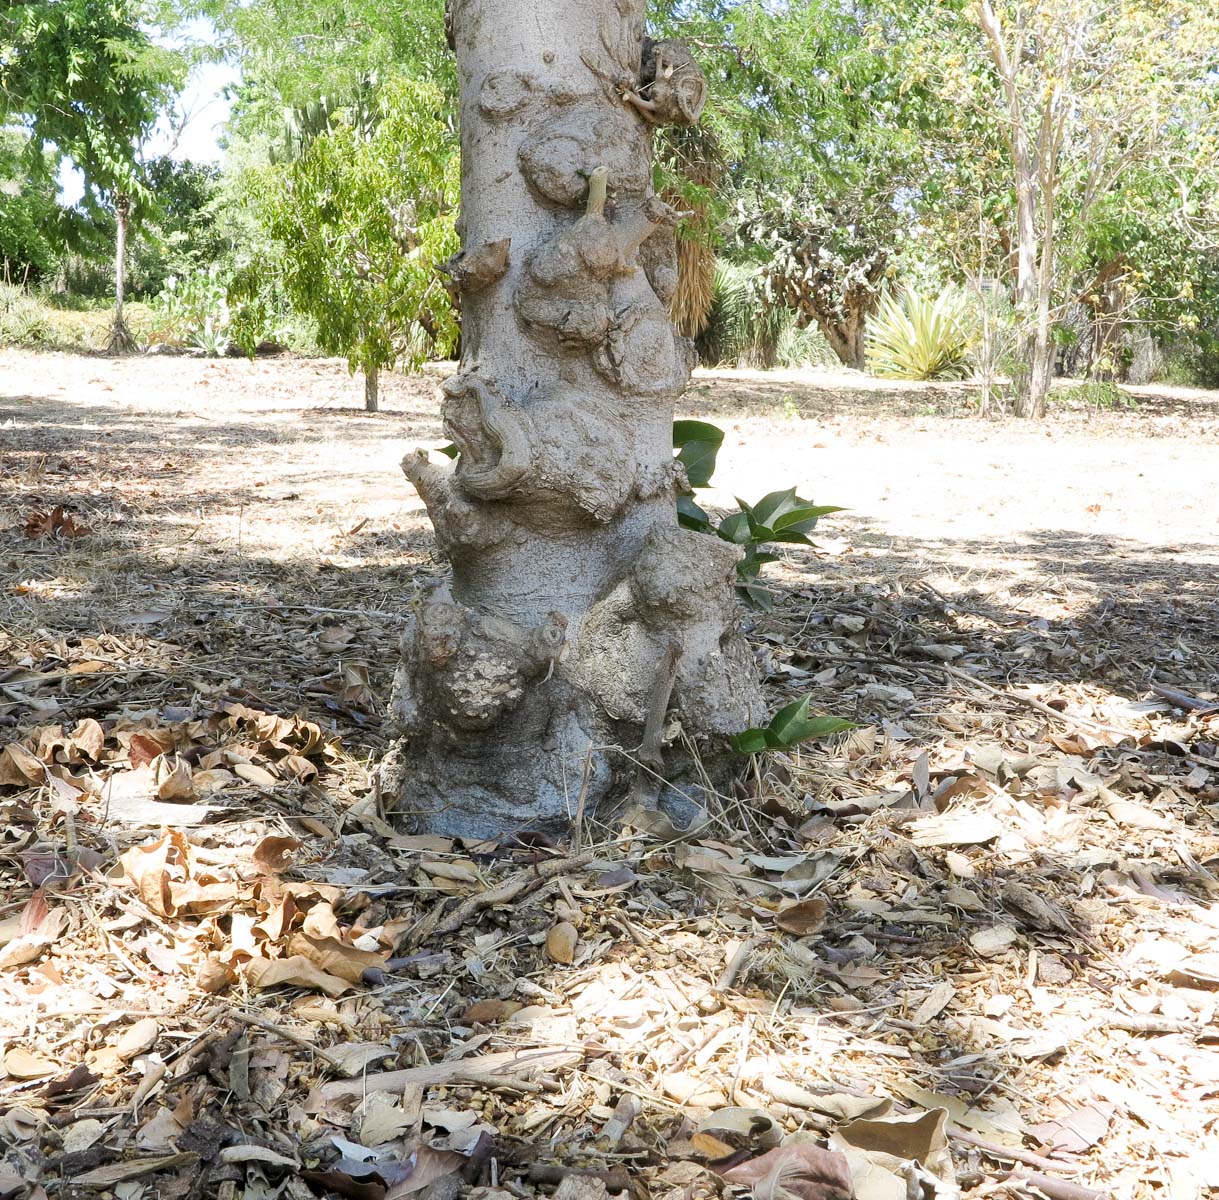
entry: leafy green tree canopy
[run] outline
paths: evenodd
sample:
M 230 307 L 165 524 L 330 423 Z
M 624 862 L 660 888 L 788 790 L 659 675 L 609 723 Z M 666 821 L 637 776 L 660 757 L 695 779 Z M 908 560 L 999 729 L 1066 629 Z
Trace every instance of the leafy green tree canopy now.
M 451 305 L 436 268 L 459 248 L 454 223 L 458 181 L 453 129 L 440 88 L 401 78 L 382 86 L 380 121 L 368 134 L 337 114 L 328 132 L 316 138 L 297 161 L 251 173 L 251 192 L 266 227 L 280 247 L 282 280 L 295 308 L 316 320 L 318 342 L 325 351 L 345 356 L 352 371 L 365 373 L 367 407 L 377 408 L 377 371 L 403 361 L 416 366 L 429 350 L 448 353 L 458 333 Z

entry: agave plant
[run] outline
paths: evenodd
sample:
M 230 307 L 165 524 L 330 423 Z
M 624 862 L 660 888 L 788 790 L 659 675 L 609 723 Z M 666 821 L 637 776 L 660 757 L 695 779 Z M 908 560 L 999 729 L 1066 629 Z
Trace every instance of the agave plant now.
M 870 373 L 884 377 L 914 380 L 961 379 L 969 375 L 970 357 L 976 337 L 976 315 L 972 299 L 963 290 L 948 287 L 935 296 L 924 295 L 914 288 L 906 288 L 896 295 L 887 291 L 881 295 L 877 310 L 870 322 L 867 343 L 867 363 Z

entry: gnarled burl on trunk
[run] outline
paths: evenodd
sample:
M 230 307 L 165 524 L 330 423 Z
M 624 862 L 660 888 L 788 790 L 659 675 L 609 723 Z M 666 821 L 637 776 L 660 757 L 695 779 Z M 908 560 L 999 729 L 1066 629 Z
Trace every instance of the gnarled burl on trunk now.
M 674 492 L 685 483 L 672 451 L 673 406 L 693 366 L 691 345 L 675 334 L 666 306 L 676 285 L 675 227 L 681 215 L 652 194 L 651 134 L 657 123 L 694 123 L 705 101 L 706 81 L 684 44 L 644 39 L 644 0 L 450 0 L 449 27 L 461 77 L 462 252 L 445 267 L 463 308 L 462 362 L 442 387 L 444 427 L 460 453 L 455 461 L 411 453 L 402 467 L 424 501 L 453 574 L 421 595 L 405 634 L 392 704 L 398 737 L 383 774 L 402 821 L 433 831 L 481 836 L 560 826 L 632 791 L 651 802 L 698 797 L 704 777 L 693 765 L 687 746 L 702 740 L 712 761 L 725 736 L 760 719 L 760 695 L 751 656 L 739 630 L 733 583 L 738 550 L 717 538 L 678 528 Z M 660 751 L 661 733 L 676 721 L 684 734 Z

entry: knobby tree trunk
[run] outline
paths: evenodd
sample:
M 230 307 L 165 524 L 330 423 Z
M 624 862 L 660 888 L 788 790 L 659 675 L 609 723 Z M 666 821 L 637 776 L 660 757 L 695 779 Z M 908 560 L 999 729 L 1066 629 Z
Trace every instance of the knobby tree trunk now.
M 442 387 L 444 428 L 460 452 L 456 461 L 433 461 L 419 449 L 402 466 L 424 500 L 452 574 L 422 593 L 403 641 L 392 706 L 399 736 L 381 774 L 402 819 L 434 831 L 481 835 L 561 826 L 629 789 L 646 804 L 699 797 L 695 765 L 662 745 L 677 718 L 687 746 L 702 737 L 709 767 L 723 735 L 757 722 L 762 713 L 752 658 L 739 631 L 733 580 L 738 551 L 724 541 L 677 526 L 674 495 L 683 478 L 672 454 L 673 405 L 690 375 L 692 346 L 674 333 L 666 308 L 676 284 L 675 211 L 651 194 L 651 130 L 661 122 L 693 123 L 702 107 L 706 83 L 684 45 L 643 38 L 644 0 L 450 0 L 449 23 L 458 61 L 461 97 L 463 251 L 447 267 L 462 294 L 462 362 Z
M 379 372 L 377 368 L 365 369 L 364 378 L 365 411 L 376 414 L 379 410 Z
M 115 199 L 116 238 L 115 261 L 115 302 L 114 317 L 107 344 L 107 350 L 112 353 L 128 353 L 135 348 L 134 338 L 126 324 L 124 314 L 127 236 L 131 207 L 130 197 L 120 194 Z

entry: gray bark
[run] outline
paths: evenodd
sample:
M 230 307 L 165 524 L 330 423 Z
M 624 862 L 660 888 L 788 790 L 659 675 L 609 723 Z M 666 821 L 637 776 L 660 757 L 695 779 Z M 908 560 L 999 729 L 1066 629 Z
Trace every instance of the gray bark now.
M 131 200 L 120 193 L 115 200 L 116 233 L 115 264 L 115 302 L 114 315 L 107 343 L 108 352 L 117 354 L 128 353 L 135 348 L 135 341 L 126 323 L 124 315 L 127 235 L 131 209 Z
M 375 368 L 365 370 L 364 379 L 365 411 L 371 413 L 377 413 L 379 409 L 379 371 Z
M 651 194 L 651 127 L 698 119 L 706 84 L 684 45 L 644 42 L 642 0 L 449 0 L 461 90 L 463 252 L 446 268 L 462 295 L 462 364 L 442 388 L 444 426 L 461 453 L 455 463 L 416 450 L 402 465 L 427 507 L 452 575 L 423 592 L 404 638 L 392 707 L 399 737 L 382 773 L 402 819 L 431 830 L 484 836 L 565 825 L 580 811 L 590 814 L 658 760 L 681 794 L 698 800 L 697 771 L 649 744 L 639 767 L 645 735 L 676 716 L 688 737 L 718 739 L 761 718 L 760 695 L 750 654 L 739 630 L 733 582 L 737 550 L 723 541 L 677 527 L 674 492 L 683 481 L 670 444 L 673 408 L 693 365 L 691 344 L 676 335 L 665 308 L 675 285 L 674 211 Z

